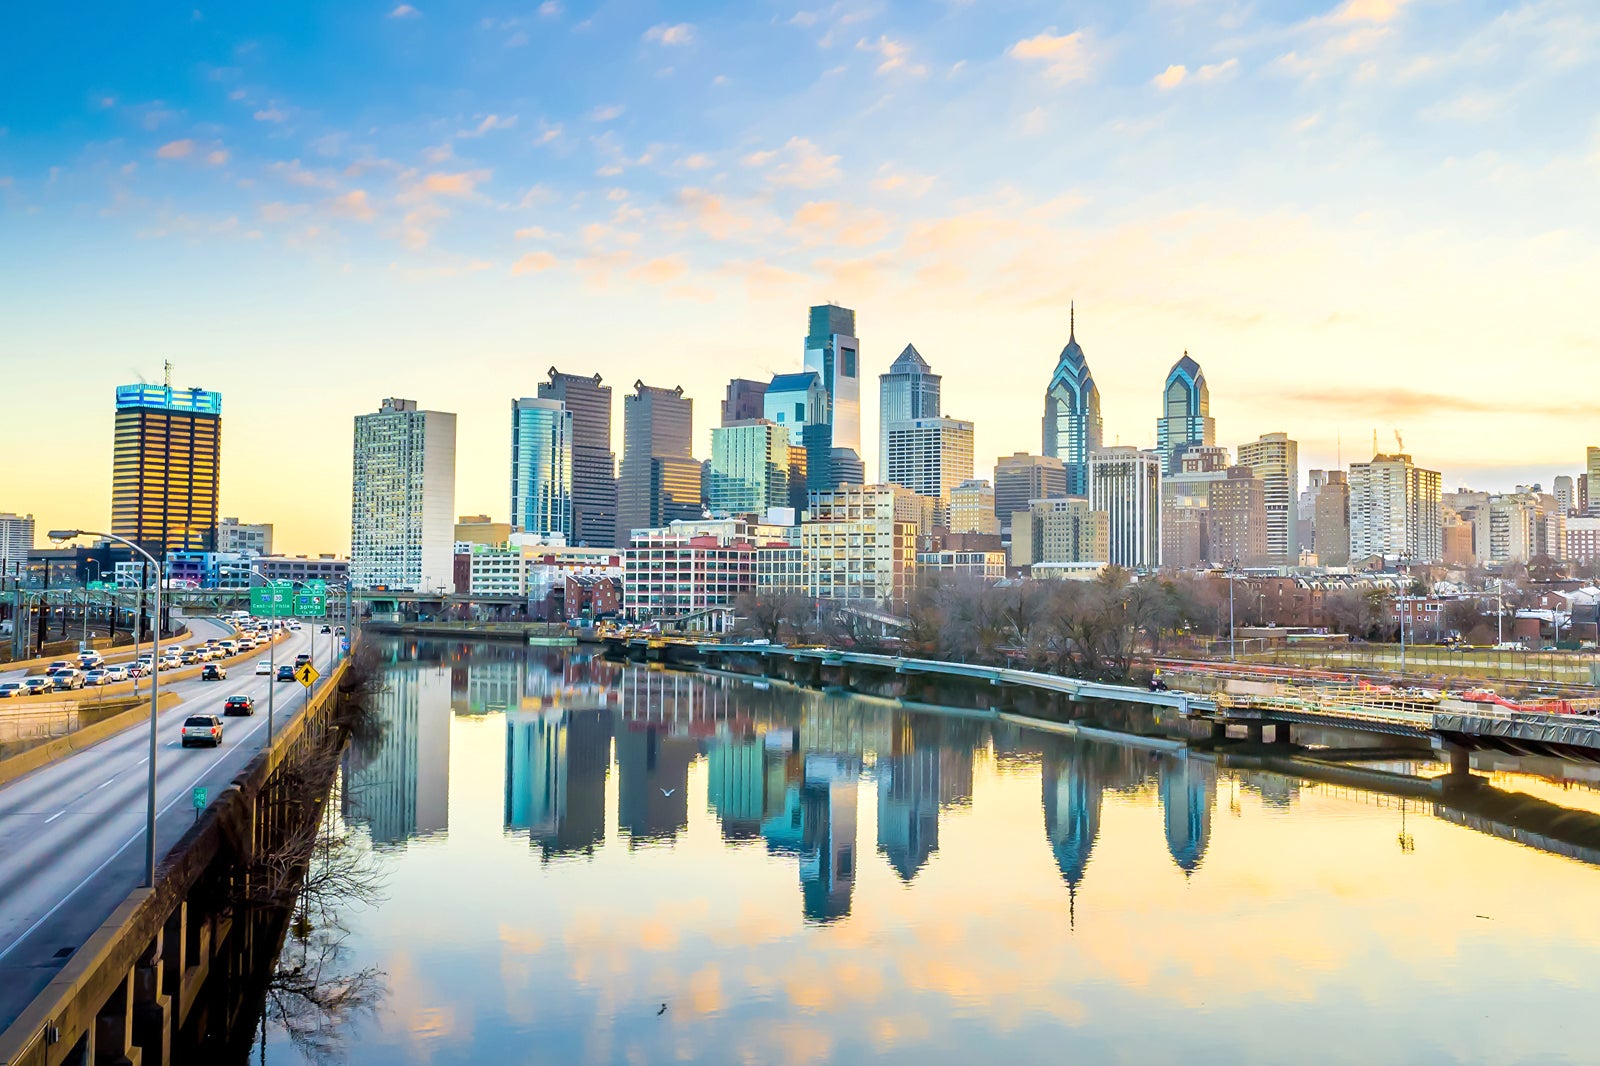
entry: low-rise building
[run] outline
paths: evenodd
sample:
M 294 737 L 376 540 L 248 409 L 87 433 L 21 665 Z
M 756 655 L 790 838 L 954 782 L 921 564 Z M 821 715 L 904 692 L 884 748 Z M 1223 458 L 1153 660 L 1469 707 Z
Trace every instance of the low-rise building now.
M 721 632 L 731 619 L 736 599 L 756 587 L 756 543 L 749 524 L 739 520 L 714 520 L 709 522 L 677 521 L 666 527 L 635 529 L 624 557 L 623 612 L 632 618 L 676 621 L 690 628 Z
M 1006 577 L 1006 554 L 1002 551 L 966 551 L 943 550 L 928 552 L 917 552 L 916 565 L 919 574 L 938 574 L 955 578 L 976 579 L 988 581 L 998 581 Z

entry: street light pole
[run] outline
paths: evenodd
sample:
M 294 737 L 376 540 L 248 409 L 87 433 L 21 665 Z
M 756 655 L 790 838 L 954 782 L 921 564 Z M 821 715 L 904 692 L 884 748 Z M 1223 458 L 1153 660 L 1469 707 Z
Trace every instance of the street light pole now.
M 59 542 L 75 539 L 86 534 L 109 539 L 125 545 L 145 558 L 156 569 L 153 597 L 155 620 L 152 637 L 152 662 L 147 794 L 145 876 L 145 886 L 153 889 L 155 885 L 156 845 L 156 811 L 158 778 L 157 763 L 159 746 L 158 723 L 161 599 L 161 566 L 154 556 L 136 543 L 119 535 L 80 530 L 53 530 L 48 535 L 52 541 Z

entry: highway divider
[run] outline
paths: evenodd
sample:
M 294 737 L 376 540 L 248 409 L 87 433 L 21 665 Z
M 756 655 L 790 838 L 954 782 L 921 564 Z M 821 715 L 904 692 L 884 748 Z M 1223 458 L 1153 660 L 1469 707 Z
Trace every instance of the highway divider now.
M 128 697 L 114 705 L 108 704 L 103 708 L 107 713 L 101 718 L 70 733 L 6 758 L 0 758 L 0 786 L 61 758 L 93 745 L 135 725 L 149 720 L 149 698 L 145 696 L 137 698 Z M 163 693 L 159 700 L 158 713 L 166 710 L 180 702 L 182 698 L 173 693 Z M 80 711 L 80 721 L 87 712 Z

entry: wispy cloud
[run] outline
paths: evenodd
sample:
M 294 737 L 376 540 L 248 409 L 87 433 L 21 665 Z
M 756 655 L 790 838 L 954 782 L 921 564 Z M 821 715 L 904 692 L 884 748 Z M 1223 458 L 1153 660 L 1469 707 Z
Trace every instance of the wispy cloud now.
M 411 19 L 420 17 L 421 13 L 418 9 L 409 4 L 402 3 L 392 9 L 389 13 L 387 17 L 391 19 Z
M 515 260 L 510 268 L 510 273 L 513 277 L 533 273 L 538 273 L 552 269 L 558 265 L 558 260 L 552 253 L 542 251 L 528 253 Z
M 556 0 L 545 0 L 538 6 L 538 13 L 541 17 L 548 18 L 555 18 L 561 15 L 564 9 L 561 3 Z
M 756 151 L 748 154 L 743 159 L 744 165 L 766 169 L 766 180 L 772 185 L 800 188 L 813 188 L 835 180 L 839 177 L 838 155 L 827 155 L 809 139 L 792 136 L 781 149 Z
M 1185 65 L 1171 65 L 1151 80 L 1160 89 L 1172 89 L 1187 82 L 1208 83 L 1225 80 L 1237 73 L 1238 61 L 1235 57 L 1219 63 L 1204 65 L 1191 73 Z
M 275 107 L 267 107 L 254 112 L 253 117 L 256 121 L 275 123 L 281 123 L 287 120 L 288 116 L 286 112 Z
M 591 112 L 589 116 L 592 121 L 599 122 L 606 122 L 613 121 L 624 113 L 625 107 L 621 104 L 596 106 Z
M 376 216 L 376 212 L 371 203 L 367 191 L 360 189 L 353 189 L 329 202 L 329 211 L 336 215 L 351 218 L 361 222 L 371 222 Z
M 457 136 L 461 138 L 468 138 L 481 137 L 492 131 L 510 129 L 516 126 L 518 119 L 517 115 L 502 116 L 495 114 L 488 114 L 481 119 L 475 128 L 468 130 L 458 131 Z
M 1047 77 L 1059 85 L 1085 80 L 1092 74 L 1094 58 L 1086 31 L 1081 30 L 1057 36 L 1052 29 L 1032 37 L 1020 40 L 1008 50 L 1008 54 L 1018 60 L 1042 64 Z
M 694 27 L 686 22 L 677 24 L 660 24 L 653 26 L 645 32 L 643 39 L 666 46 L 679 46 L 692 44 L 695 39 Z
M 194 140 L 185 138 L 168 142 L 160 146 L 155 153 L 158 158 L 165 159 L 177 159 L 187 157 L 195 151 L 196 144 Z
M 882 59 L 876 69 L 877 74 L 888 74 L 896 71 L 915 76 L 925 76 L 929 69 L 923 64 L 911 62 L 909 58 L 909 48 L 901 42 L 893 40 L 881 34 L 875 42 L 862 37 L 857 43 L 858 50 L 876 53 Z

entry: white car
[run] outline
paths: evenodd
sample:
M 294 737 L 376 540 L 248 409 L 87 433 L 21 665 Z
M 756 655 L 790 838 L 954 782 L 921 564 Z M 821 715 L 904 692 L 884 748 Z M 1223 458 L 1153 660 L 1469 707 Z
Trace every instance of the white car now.
M 85 687 L 98 687 L 108 683 L 106 676 L 106 671 L 99 669 L 90 669 L 83 674 L 82 682 Z
M 194 714 L 185 719 L 181 732 L 182 746 L 187 748 L 193 744 L 200 744 L 216 747 L 222 743 L 223 726 L 220 718 L 213 714 Z
M 4 682 L 0 682 L 0 698 L 9 698 L 27 695 L 28 691 L 23 682 L 19 681 L 8 681 Z
M 259 660 L 256 665 L 254 672 L 257 675 L 265 675 L 270 676 L 272 672 L 272 663 L 268 660 Z
M 111 684 L 130 681 L 130 673 L 128 667 L 120 665 L 113 665 L 103 668 L 106 684 Z
M 82 688 L 85 683 L 85 675 L 74 667 L 61 667 L 49 672 L 49 676 L 57 690 L 69 690 Z

